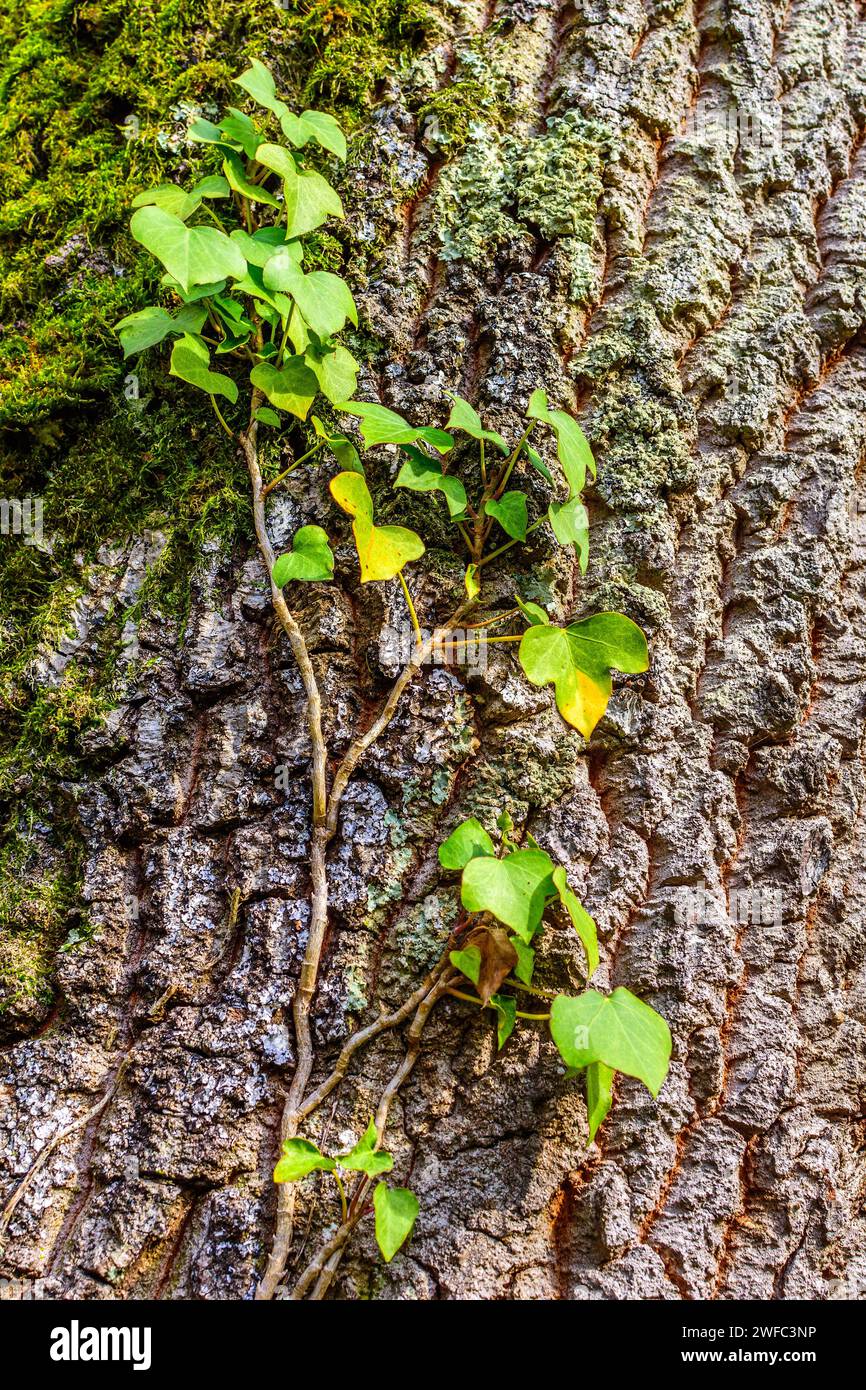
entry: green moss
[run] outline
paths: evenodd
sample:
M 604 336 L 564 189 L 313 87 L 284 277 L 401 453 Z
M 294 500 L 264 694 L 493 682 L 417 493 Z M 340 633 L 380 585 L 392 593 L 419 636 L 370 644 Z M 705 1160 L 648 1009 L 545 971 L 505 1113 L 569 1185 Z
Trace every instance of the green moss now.
M 13 833 L 0 853 L 0 1016 L 36 1017 L 50 1004 L 52 996 L 51 977 L 55 955 L 68 931 L 70 913 L 76 904 L 78 883 L 74 868 L 54 873 L 40 864 L 40 857 L 34 847 L 36 839 L 32 825 L 27 833 Z

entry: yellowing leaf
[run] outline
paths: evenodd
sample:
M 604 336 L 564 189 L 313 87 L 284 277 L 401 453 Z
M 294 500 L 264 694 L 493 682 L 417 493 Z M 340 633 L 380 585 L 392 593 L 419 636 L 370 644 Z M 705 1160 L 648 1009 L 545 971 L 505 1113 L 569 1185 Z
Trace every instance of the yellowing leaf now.
M 615 668 L 630 673 L 647 670 L 648 662 L 646 639 L 640 628 L 624 615 L 613 613 L 602 613 L 563 629 L 551 624 L 540 624 L 529 627 L 521 641 L 518 656 L 527 678 L 535 685 L 553 684 L 558 708 L 564 719 L 588 738 L 606 710 L 612 690 L 611 670 Z
M 425 549 L 423 542 L 414 532 L 406 528 L 394 526 L 376 527 L 372 520 L 373 511 L 372 500 L 364 476 L 354 472 L 342 472 L 330 482 L 330 489 L 336 503 L 353 518 L 352 527 L 359 559 L 362 583 L 396 578 L 406 563 L 420 558 Z

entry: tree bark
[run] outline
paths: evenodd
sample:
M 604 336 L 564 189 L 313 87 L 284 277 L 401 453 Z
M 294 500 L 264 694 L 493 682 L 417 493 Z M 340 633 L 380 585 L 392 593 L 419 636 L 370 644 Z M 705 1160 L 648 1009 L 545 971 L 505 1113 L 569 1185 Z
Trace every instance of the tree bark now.
M 560 860 L 600 928 L 602 987 L 624 984 L 663 1012 L 674 1034 L 674 1062 L 658 1102 L 624 1077 L 597 1141 L 587 1148 L 583 1089 L 564 1074 L 547 1037 L 527 1024 L 498 1055 L 488 1018 L 451 999 L 431 1013 L 418 1062 L 392 1108 L 386 1144 L 422 1206 L 413 1241 L 386 1267 L 363 1225 L 332 1283 L 330 1297 L 521 1299 L 853 1298 L 866 1296 L 863 1118 L 866 1025 L 864 727 L 866 723 L 866 156 L 866 20 L 857 0 L 439 3 L 440 42 L 390 84 L 344 187 L 360 309 L 381 347 L 358 392 L 418 420 L 439 418 L 445 389 L 471 397 L 491 427 L 515 432 L 535 386 L 581 419 L 599 460 L 587 578 L 542 540 L 524 571 L 497 580 L 503 604 L 518 583 L 569 617 L 619 607 L 649 631 L 653 663 L 646 677 L 622 679 L 589 747 L 561 722 L 549 697 L 517 681 L 513 657 L 493 647 L 485 674 L 429 666 L 407 692 L 382 742 L 359 763 L 330 852 L 331 917 L 312 1027 L 320 1081 L 352 1029 L 401 1004 L 441 952 L 454 892 L 436 867 L 436 844 L 464 816 L 506 810 Z M 77 795 L 93 941 L 57 958 L 58 1013 L 0 1053 L 1 1190 L 8 1196 L 57 1132 L 90 1115 L 42 1164 L 11 1214 L 1 1266 L 61 1297 L 252 1298 L 274 1230 L 276 1134 L 294 1061 L 291 1013 L 309 919 L 309 754 L 302 687 L 286 642 L 276 630 L 254 548 L 243 557 L 204 556 L 184 637 L 146 618 L 137 637 L 152 664 L 91 746 L 93 773 Z M 389 688 L 377 635 L 402 612 L 398 586 L 359 587 L 345 546 L 335 587 L 313 586 L 300 614 L 322 694 L 328 746 L 341 754 Z M 399 1030 L 380 1036 L 305 1134 L 340 1149 L 365 1128 L 403 1047 Z M 418 607 L 438 619 L 461 581 L 427 505 L 417 511 L 429 551 Z M 318 483 L 294 484 L 270 503 L 274 544 L 327 513 Z M 313 1182 L 300 1200 L 295 1274 L 307 1265 L 335 1208 Z M 547 934 L 542 981 L 556 989 L 579 981 L 579 947 L 565 931 Z M 448 94 L 477 102 L 466 136 L 448 141 Z M 104 593 L 131 572 L 135 544 L 98 578 Z M 434 115 L 413 118 L 420 89 Z

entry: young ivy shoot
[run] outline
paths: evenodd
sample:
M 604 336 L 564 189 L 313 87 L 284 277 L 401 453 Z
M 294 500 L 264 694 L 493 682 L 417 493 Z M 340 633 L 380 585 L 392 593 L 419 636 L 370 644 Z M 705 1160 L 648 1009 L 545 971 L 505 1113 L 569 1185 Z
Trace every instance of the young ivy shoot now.
M 649 663 L 645 633 L 623 613 L 602 612 L 560 625 L 542 605 L 519 598 L 504 612 L 484 603 L 490 566 L 509 564 L 543 532 L 558 546 L 571 548 L 581 574 L 589 560 L 589 522 L 582 494 L 597 468 L 589 443 L 571 415 L 550 406 L 545 389 L 533 390 L 515 438 L 486 427 L 473 404 L 452 393 L 445 423 L 413 425 L 389 407 L 354 399 L 359 366 L 340 336 L 359 322 L 353 294 L 341 276 L 310 266 L 310 236 L 344 211 L 324 168 L 347 157 L 346 139 L 333 116 L 314 110 L 291 112 L 267 67 L 255 60 L 234 82 L 251 111 L 232 105 L 218 122 L 196 119 L 188 132 L 214 166 L 188 189 L 169 183 L 138 194 L 130 224 L 133 239 L 161 266 L 159 302 L 122 319 L 116 328 L 126 357 L 172 341 L 168 373 L 209 396 L 217 426 L 237 444 L 247 464 L 257 542 L 278 620 L 289 643 L 304 687 L 312 785 L 309 929 L 292 1009 L 296 1060 L 282 1117 L 274 1242 L 256 1297 L 273 1298 L 292 1257 L 296 1185 L 319 1172 L 332 1182 L 338 1220 L 295 1283 L 292 1298 L 324 1298 L 354 1228 L 370 1216 L 383 1259 L 391 1260 L 411 1234 L 420 1207 L 413 1193 L 384 1179 L 396 1165 L 383 1144 L 392 1100 L 415 1064 L 429 1012 L 443 997 L 491 1013 L 500 1049 L 519 1025 L 544 1025 L 569 1074 L 584 1074 L 590 1143 L 610 1108 L 615 1072 L 636 1078 L 656 1097 L 668 1071 L 672 1040 L 665 1019 L 623 986 L 608 992 L 589 986 L 600 962 L 595 924 L 568 883 L 566 870 L 504 812 L 492 832 L 472 816 L 456 826 L 439 847 L 439 865 L 460 906 L 440 960 L 401 1005 L 350 1035 L 331 1071 L 313 1085 L 315 1059 L 310 1021 L 328 922 L 328 846 L 338 830 L 341 798 L 359 763 L 388 726 L 408 685 L 417 679 L 436 642 L 459 648 L 455 627 L 466 622 L 487 641 L 511 645 L 526 681 L 551 691 L 561 718 L 588 741 L 609 703 L 613 672 L 642 673 Z M 323 730 L 322 699 L 305 633 L 291 610 L 296 585 L 333 582 L 337 563 L 330 533 L 340 512 L 350 520 L 361 584 L 398 584 L 415 636 L 414 651 L 372 721 L 359 730 L 333 773 Z M 380 524 L 383 484 L 376 452 L 384 446 L 400 455 L 393 489 L 435 494 L 461 557 L 450 616 L 417 613 L 412 569 L 426 554 L 422 537 L 403 525 Z M 345 1154 L 328 1154 L 298 1132 L 344 1079 L 355 1054 L 386 1029 L 405 1029 L 405 1052 L 360 1140 Z M 297 529 L 286 552 L 276 555 L 268 530 L 268 498 L 299 468 L 332 460 L 328 485 L 335 511 Z M 539 986 L 534 975 L 547 930 L 574 930 L 587 987 L 574 996 Z M 258 436 L 269 429 L 291 462 L 266 480 Z M 520 484 L 534 469 L 547 488 L 546 506 Z M 424 636 L 422 616 L 435 635 Z

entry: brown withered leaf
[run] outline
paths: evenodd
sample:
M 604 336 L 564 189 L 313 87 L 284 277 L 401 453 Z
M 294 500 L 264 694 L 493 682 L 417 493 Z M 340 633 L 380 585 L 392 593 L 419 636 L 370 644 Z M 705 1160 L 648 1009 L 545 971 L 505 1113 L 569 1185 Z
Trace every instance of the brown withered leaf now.
M 481 964 L 477 988 L 479 996 L 486 1005 L 512 970 L 517 961 L 517 954 L 506 933 L 502 928 L 493 925 L 476 928 L 467 939 L 467 943 L 477 947 L 481 954 Z

